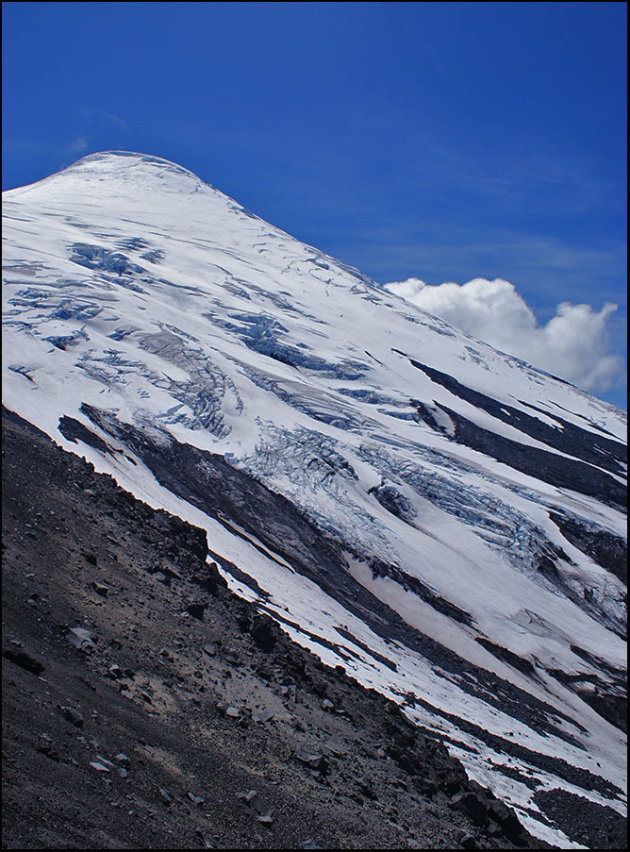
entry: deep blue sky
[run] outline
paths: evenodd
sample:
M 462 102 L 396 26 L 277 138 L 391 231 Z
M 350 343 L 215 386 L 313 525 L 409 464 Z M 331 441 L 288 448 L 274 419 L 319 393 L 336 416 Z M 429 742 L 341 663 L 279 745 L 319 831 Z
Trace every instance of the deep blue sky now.
M 626 4 L 601 2 L 275 3 L 46 3 L 4 2 L 3 7 L 3 189 L 33 182 L 94 150 L 123 149 L 155 154 L 182 164 L 275 225 L 353 265 L 382 282 L 416 276 L 431 284 L 498 276 L 512 281 L 543 323 L 551 317 L 558 301 L 588 302 L 598 309 L 608 300 L 620 304 L 610 323 L 612 350 L 625 355 L 626 315 Z M 601 396 L 626 409 L 625 391 L 619 385 Z

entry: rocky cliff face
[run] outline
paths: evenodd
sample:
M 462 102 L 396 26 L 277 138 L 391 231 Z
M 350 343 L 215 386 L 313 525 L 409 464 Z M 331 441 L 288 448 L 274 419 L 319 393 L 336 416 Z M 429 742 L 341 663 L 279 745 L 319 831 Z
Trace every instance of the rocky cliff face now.
M 472 779 L 495 792 L 539 838 L 570 846 L 582 837 L 567 802 L 619 815 L 624 812 L 625 627 L 626 621 L 625 418 L 620 411 L 477 341 L 390 295 L 367 277 L 272 227 L 179 166 L 144 155 L 111 152 L 91 156 L 43 182 L 4 194 L 4 404 L 151 506 L 174 514 L 205 532 L 210 557 L 196 572 L 214 586 L 220 580 L 297 643 L 399 706 L 410 721 L 444 743 Z

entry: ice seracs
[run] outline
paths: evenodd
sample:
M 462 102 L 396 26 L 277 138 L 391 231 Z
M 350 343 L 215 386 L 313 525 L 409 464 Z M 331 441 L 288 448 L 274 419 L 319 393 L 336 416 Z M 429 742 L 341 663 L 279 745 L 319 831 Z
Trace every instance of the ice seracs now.
M 163 507 L 207 530 L 208 544 L 232 588 L 271 614 L 294 639 L 403 705 L 408 715 L 443 739 L 471 774 L 516 808 L 529 831 L 552 842 L 571 846 L 568 828 L 545 816 L 544 799 L 535 792 L 559 789 L 622 812 L 625 777 L 621 700 L 625 687 L 625 533 L 626 419 L 621 411 L 472 338 L 381 288 L 366 276 L 271 226 L 184 168 L 159 158 L 125 151 L 89 155 L 51 178 L 3 194 L 3 403 L 153 506 Z

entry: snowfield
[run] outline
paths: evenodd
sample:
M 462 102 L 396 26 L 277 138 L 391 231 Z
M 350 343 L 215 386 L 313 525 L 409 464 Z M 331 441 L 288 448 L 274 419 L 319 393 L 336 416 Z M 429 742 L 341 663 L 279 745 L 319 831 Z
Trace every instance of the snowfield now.
M 625 814 L 625 719 L 626 527 L 626 418 L 623 412 L 446 324 L 383 289 L 364 275 L 268 224 L 185 169 L 156 157 L 119 151 L 90 155 L 37 184 L 3 193 L 3 403 L 153 507 L 166 509 L 207 531 L 208 545 L 232 589 L 269 612 L 293 639 L 396 701 L 416 723 L 439 734 L 470 775 L 514 807 L 529 832 L 565 848 L 578 847 L 545 812 L 543 791 L 563 790 Z

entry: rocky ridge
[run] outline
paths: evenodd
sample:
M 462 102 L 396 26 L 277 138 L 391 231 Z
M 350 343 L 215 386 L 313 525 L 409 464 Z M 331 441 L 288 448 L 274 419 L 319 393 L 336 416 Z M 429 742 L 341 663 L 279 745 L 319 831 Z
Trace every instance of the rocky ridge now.
M 411 724 L 394 704 L 350 679 L 340 667 L 332 669 L 287 638 L 264 612 L 230 593 L 207 553 L 205 532 L 141 503 L 80 458 L 64 452 L 31 425 L 3 409 L 3 812 L 4 848 L 540 848 L 509 808 L 473 781 L 434 734 Z

